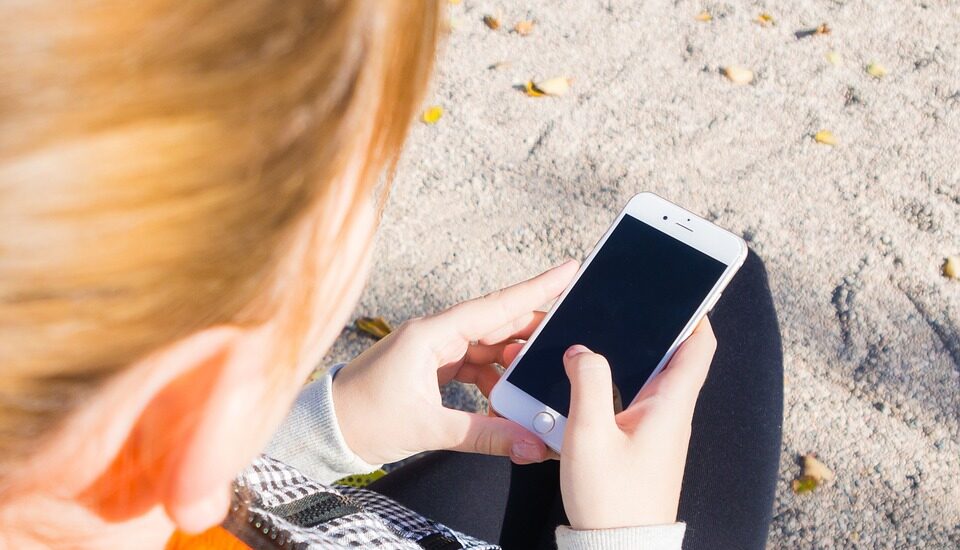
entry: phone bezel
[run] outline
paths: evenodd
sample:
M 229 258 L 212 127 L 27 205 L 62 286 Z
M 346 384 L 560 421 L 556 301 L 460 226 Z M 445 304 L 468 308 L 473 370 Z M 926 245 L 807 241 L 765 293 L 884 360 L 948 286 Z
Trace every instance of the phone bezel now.
M 584 261 L 572 281 L 551 307 L 540 326 L 534 332 L 489 395 L 491 406 L 497 413 L 520 424 L 540 437 L 546 444 L 557 452 L 561 451 L 566 418 L 506 379 L 522 359 L 530 345 L 536 338 L 582 275 L 624 216 L 631 216 L 723 263 L 727 266 L 714 285 L 668 350 L 645 384 L 662 370 L 682 342 L 688 337 L 699 322 L 719 298 L 723 290 L 747 257 L 747 245 L 740 237 L 653 193 L 645 192 L 634 196 L 621 211 Z M 533 418 L 540 412 L 547 412 L 555 418 L 555 427 L 548 434 L 538 434 L 532 426 Z

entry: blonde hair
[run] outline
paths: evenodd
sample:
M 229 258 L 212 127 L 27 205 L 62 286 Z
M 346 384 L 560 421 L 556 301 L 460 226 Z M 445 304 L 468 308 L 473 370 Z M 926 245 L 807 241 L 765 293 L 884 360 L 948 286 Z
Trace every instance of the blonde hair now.
M 0 475 L 32 452 L 38 442 L 110 377 L 148 353 L 194 331 L 221 323 L 258 323 L 277 307 L 270 291 L 296 225 L 312 212 L 325 212 L 336 184 L 354 186 L 351 203 L 369 199 L 381 174 L 392 166 L 432 69 L 439 17 L 437 0 L 167 0 L 63 2 L 33 0 L 0 5 L 0 263 Z M 353 221 L 318 218 L 318 233 L 335 237 Z M 325 240 L 319 274 L 336 253 L 336 239 Z M 360 154 L 361 174 L 355 182 L 340 179 Z

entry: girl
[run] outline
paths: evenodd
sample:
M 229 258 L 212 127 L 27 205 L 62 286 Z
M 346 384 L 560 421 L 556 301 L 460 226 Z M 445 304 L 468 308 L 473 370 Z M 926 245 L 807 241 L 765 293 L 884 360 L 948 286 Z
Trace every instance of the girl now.
M 677 548 L 687 528 L 690 547 L 743 548 L 764 545 L 779 447 L 780 361 L 776 322 L 761 266 L 753 255 L 717 307 L 718 359 L 696 412 L 694 407 L 717 343 L 706 320 L 634 406 L 614 417 L 609 368 L 602 357 L 576 345 L 563 358 L 574 391 L 564 453 L 558 464 L 534 435 L 504 419 L 444 409 L 437 384 L 456 379 L 487 390 L 543 316 L 533 308 L 559 295 L 577 269 L 571 262 L 514 286 L 426 318 L 412 320 L 345 367 L 338 366 L 306 389 L 301 384 L 347 321 L 367 273 L 372 230 L 386 190 L 377 179 L 392 167 L 431 70 L 440 16 L 436 0 L 166 0 L 61 2 L 33 0 L 0 5 L 0 351 L 0 541 L 10 548 L 310 547 L 433 548 L 493 547 L 483 540 L 518 548 Z M 337 479 L 432 449 L 480 454 L 434 452 L 363 490 L 329 485 Z M 692 432 L 694 448 L 684 480 L 685 457 Z

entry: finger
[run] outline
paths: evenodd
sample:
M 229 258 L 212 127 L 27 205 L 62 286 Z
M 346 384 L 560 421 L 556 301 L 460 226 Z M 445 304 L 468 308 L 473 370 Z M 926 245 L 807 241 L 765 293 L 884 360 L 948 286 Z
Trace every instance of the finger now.
M 443 433 L 439 448 L 498 456 L 509 456 L 514 462 L 523 464 L 544 461 L 548 455 L 546 446 L 540 439 L 519 425 L 506 419 L 445 408 L 440 420 Z
M 709 319 L 704 317 L 689 337 L 683 342 L 662 372 L 649 383 L 640 393 L 637 402 L 649 396 L 656 395 L 693 406 L 705 381 L 717 344 Z
M 476 299 L 459 304 L 439 314 L 424 319 L 423 323 L 430 325 L 437 331 L 449 332 L 458 339 L 457 345 L 446 345 L 441 349 L 434 350 L 441 365 L 458 359 L 463 352 L 463 346 L 472 341 L 477 340 L 489 333 L 532 311 L 542 304 L 558 296 L 572 279 L 577 269 L 578 263 L 571 260 L 536 277 Z
M 478 343 L 485 344 L 492 344 L 501 342 L 505 340 L 524 339 L 528 339 L 541 323 L 546 314 L 544 311 L 532 311 L 520 316 L 480 338 Z
M 462 359 L 463 363 L 483 364 L 492 363 L 500 363 L 503 358 L 504 348 L 513 342 L 502 342 L 494 344 L 478 344 L 468 346 L 467 350 Z
M 454 379 L 463 383 L 475 385 L 484 397 L 489 397 L 490 392 L 495 384 L 500 380 L 501 372 L 492 364 L 465 364 L 458 371 Z
M 509 367 L 514 361 L 519 353 L 523 348 L 525 344 L 521 343 L 509 343 L 504 346 L 500 363 L 503 367 Z
M 611 397 L 613 392 L 611 371 L 606 359 L 581 345 L 570 346 L 565 353 L 563 359 L 566 372 L 571 384 L 571 399 L 567 426 L 576 430 L 602 430 L 615 425 L 613 401 Z

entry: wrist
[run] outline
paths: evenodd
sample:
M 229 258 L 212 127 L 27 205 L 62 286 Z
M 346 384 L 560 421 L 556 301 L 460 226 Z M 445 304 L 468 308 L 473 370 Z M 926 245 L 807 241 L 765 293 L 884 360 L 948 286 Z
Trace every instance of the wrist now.
M 358 430 L 352 420 L 355 415 L 350 401 L 347 397 L 350 393 L 347 373 L 340 372 L 347 364 L 338 364 L 330 372 L 331 379 L 330 384 L 332 408 L 337 426 L 347 449 L 363 461 L 370 464 L 377 464 L 382 463 L 367 451 L 360 437 L 362 431 Z

